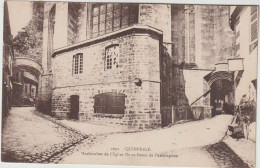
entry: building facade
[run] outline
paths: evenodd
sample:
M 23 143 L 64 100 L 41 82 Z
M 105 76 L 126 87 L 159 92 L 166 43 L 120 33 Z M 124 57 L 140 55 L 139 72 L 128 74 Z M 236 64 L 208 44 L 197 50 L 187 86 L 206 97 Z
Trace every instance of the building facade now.
M 241 102 L 245 101 L 249 103 L 254 105 L 254 114 L 256 111 L 257 79 L 257 74 L 258 38 L 258 24 L 259 10 L 258 6 L 239 6 L 237 7 L 232 7 L 231 10 L 230 21 L 230 26 L 234 32 L 236 36 L 235 37 L 235 55 L 237 59 L 243 60 L 243 69 L 235 71 L 235 84 L 236 88 L 235 97 L 235 104 L 237 105 L 241 104 Z M 255 120 L 255 114 L 254 117 Z
M 39 82 L 39 103 L 45 106 L 51 107 L 51 113 L 58 117 L 76 119 L 101 124 L 113 124 L 126 126 L 139 129 L 147 129 L 165 126 L 178 121 L 194 118 L 199 119 L 212 117 L 212 109 L 216 109 L 216 101 L 223 99 L 227 101 L 233 101 L 233 89 L 223 91 L 222 78 L 215 79 L 213 74 L 218 71 L 218 65 L 226 64 L 228 58 L 232 58 L 234 55 L 232 51 L 234 34 L 229 25 L 229 6 L 188 5 L 166 4 L 90 3 L 55 2 L 44 2 L 43 35 L 42 72 Z M 232 73 L 226 72 L 228 79 L 232 82 Z M 219 89 L 224 94 L 218 94 L 214 87 Z
M 14 58 L 13 43 L 13 38 L 11 32 L 9 16 L 8 7 L 7 2 L 4 2 L 4 21 L 3 44 L 3 53 L 2 66 L 3 70 L 2 79 L 2 118 L 5 118 L 7 115 L 11 107 L 12 94 L 13 86 L 11 79 L 13 73 L 12 69 L 13 71 L 12 63 Z

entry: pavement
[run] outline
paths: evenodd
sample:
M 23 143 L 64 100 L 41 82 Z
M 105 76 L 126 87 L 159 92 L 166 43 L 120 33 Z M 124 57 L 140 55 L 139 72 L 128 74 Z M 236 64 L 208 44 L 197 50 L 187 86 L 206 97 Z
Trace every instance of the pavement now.
M 234 139 L 229 136 L 226 136 L 223 140 L 224 143 L 228 145 L 228 147 L 229 147 L 242 159 L 244 163 L 248 164 L 249 167 L 255 167 L 256 153 L 256 143 L 250 140 L 250 139 L 248 140 L 243 138 L 238 140 Z
M 57 156 L 76 144 L 87 138 L 85 135 L 82 135 L 72 130 L 57 124 L 49 120 L 38 115 L 34 107 L 13 107 L 10 113 L 5 122 L 2 133 L 2 142 L 1 146 L 2 150 L 1 157 L 3 162 L 21 162 L 44 163 L 57 163 L 61 159 Z
M 216 161 L 217 165 L 216 167 L 225 168 L 232 168 L 230 167 L 237 168 L 249 168 L 250 166 L 241 159 L 227 144 L 222 141 L 218 142 L 218 143 L 211 145 L 205 147 L 206 149 L 211 155 L 214 159 Z
M 83 144 L 69 156 L 63 158 L 59 163 L 70 163 L 93 164 L 100 163 L 98 164 L 137 165 L 166 166 L 196 166 L 200 167 L 203 166 L 218 167 L 218 165 L 223 165 L 227 164 L 226 162 L 216 161 L 211 154 L 218 151 L 214 148 L 211 153 L 208 150 L 212 145 L 217 143 L 222 140 L 233 117 L 230 115 L 223 115 L 214 117 L 215 118 L 191 122 L 183 124 L 173 125 L 172 127 L 142 132 L 132 133 L 123 133 L 111 134 L 100 136 L 98 138 L 94 144 L 90 145 Z M 147 149 L 150 151 L 142 151 L 138 150 L 141 147 Z M 227 150 L 226 154 L 229 153 L 233 150 Z M 137 151 L 130 149 L 137 148 Z M 228 148 L 226 145 L 222 148 Z
M 233 116 L 229 115 L 221 115 L 208 119 L 179 124 L 164 128 L 140 132 L 130 132 L 123 127 L 114 127 L 92 124 L 84 122 L 69 120 L 56 120 L 56 119 L 38 112 L 32 107 L 13 107 L 5 123 L 2 134 L 2 161 L 7 162 L 51 163 L 88 164 L 122 165 L 171 166 L 224 167 L 237 167 L 246 168 L 255 166 L 255 142 L 243 139 L 237 140 L 225 135 L 227 131 L 227 126 L 231 123 Z
M 135 130 L 130 130 L 123 126 L 112 126 L 114 125 L 109 126 L 101 125 L 85 122 L 81 122 L 77 120 L 56 120 L 56 122 L 58 122 L 66 126 L 67 127 L 72 128 L 78 131 L 83 134 L 90 135 L 95 135 L 93 136 L 102 135 L 118 133 L 121 133 L 131 131 L 133 132 Z

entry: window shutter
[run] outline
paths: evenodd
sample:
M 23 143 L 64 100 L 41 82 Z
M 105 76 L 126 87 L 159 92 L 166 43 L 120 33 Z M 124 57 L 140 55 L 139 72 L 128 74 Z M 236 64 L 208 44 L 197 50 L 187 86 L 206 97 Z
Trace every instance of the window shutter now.
M 80 54 L 80 60 L 79 73 L 83 73 L 83 54 Z
M 251 15 L 255 12 L 257 11 L 257 6 L 251 6 Z
M 106 97 L 100 96 L 96 96 L 94 100 L 94 113 L 105 113 L 106 109 L 106 103 L 107 105 L 106 101 Z
M 113 97 L 114 102 L 112 103 L 113 107 L 112 106 L 113 113 L 118 114 L 122 114 L 124 113 L 125 105 L 125 96 L 123 95 L 118 95 Z
M 257 19 L 258 15 L 258 7 L 256 6 L 251 6 L 251 26 L 250 24 L 251 28 L 250 26 L 251 29 L 250 34 L 251 32 L 250 41 L 249 51 L 251 52 L 255 49 L 257 45 L 258 31 L 258 20 L 257 22 L 258 18 Z
M 125 106 L 125 95 L 121 93 L 105 93 L 97 95 L 94 98 L 94 113 L 98 113 L 113 114 L 124 114 Z
M 251 42 L 252 42 L 257 39 L 257 21 L 255 21 L 251 26 Z

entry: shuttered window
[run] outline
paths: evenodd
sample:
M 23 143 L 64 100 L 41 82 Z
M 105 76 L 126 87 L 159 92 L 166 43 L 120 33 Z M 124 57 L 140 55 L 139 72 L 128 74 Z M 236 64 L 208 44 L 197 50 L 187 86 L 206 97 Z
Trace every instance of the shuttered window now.
M 251 28 L 250 34 L 251 32 L 250 39 L 250 43 L 249 50 L 250 52 L 254 50 L 255 49 L 257 45 L 258 33 L 258 7 L 256 6 L 251 6 L 251 21 L 250 30 Z
M 97 4 L 93 5 L 92 12 L 92 37 L 96 37 L 103 34 L 118 30 L 121 28 L 123 28 L 131 25 L 137 23 L 138 19 L 138 4 L 131 4 L 107 3 L 103 3 L 101 4 Z
M 251 6 L 251 15 L 253 15 L 257 10 L 257 6 Z
M 257 38 L 257 21 L 256 21 L 252 24 L 251 25 L 251 42 L 255 41 Z
M 115 114 L 124 114 L 125 106 L 125 95 L 121 93 L 104 93 L 102 94 L 96 95 L 94 98 L 94 113 Z

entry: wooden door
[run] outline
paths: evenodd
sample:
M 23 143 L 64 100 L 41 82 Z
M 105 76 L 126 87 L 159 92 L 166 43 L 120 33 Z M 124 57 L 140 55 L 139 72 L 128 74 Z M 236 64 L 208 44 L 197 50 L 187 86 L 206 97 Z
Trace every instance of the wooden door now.
M 70 117 L 72 119 L 78 119 L 79 115 L 79 96 L 77 95 L 74 95 L 70 96 L 70 108 L 71 106 Z

